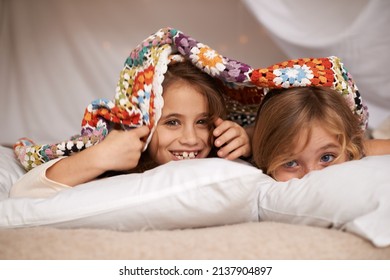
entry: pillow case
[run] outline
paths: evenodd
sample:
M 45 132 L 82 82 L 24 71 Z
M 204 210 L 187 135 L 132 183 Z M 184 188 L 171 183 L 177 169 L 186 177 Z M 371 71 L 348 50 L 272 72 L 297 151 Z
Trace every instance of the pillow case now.
M 102 228 L 128 231 L 150 229 L 167 229 L 201 227 L 229 224 L 251 221 L 258 221 L 258 214 L 256 182 L 263 177 L 269 178 L 256 168 L 241 161 L 232 162 L 227 160 L 216 158 L 171 162 L 140 174 L 121 175 L 94 181 L 58 193 L 52 197 L 44 199 L 20 198 L 10 198 L 0 202 L 0 228 L 8 228 L 47 225 L 63 228 Z
M 15 157 L 13 150 L 4 146 L 0 146 L 0 200 L 8 198 L 10 188 L 21 176 L 25 174 L 25 172 L 23 168 Z
M 373 242 L 375 246 L 382 247 L 390 245 L 390 155 L 384 156 L 373 156 L 328 167 L 320 171 L 313 171 L 301 179 L 293 179 L 287 182 L 275 182 L 259 181 L 259 212 L 260 220 L 267 221 L 273 221 L 340 229 L 357 234 Z
M 101 228 L 127 231 L 149 229 L 178 229 L 213 226 L 254 221 L 272 221 L 340 229 L 354 233 L 371 241 L 374 245 L 381 247 L 390 245 L 390 173 L 387 169 L 390 165 L 390 156 L 375 156 L 328 167 L 323 170 L 311 172 L 301 179 L 294 179 L 287 182 L 277 182 L 254 167 L 239 161 L 233 162 L 217 158 L 172 162 L 141 174 L 122 175 L 91 182 L 63 191 L 48 199 L 10 198 L 0 202 L 0 228 L 10 228 L 45 225 L 61 228 Z

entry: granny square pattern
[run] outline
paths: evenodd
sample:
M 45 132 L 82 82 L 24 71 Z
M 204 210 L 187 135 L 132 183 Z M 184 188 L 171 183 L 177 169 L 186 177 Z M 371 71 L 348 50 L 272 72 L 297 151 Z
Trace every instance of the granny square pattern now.
M 247 64 L 221 55 L 215 50 L 176 29 L 168 27 L 159 30 L 142 41 L 135 49 L 131 51 L 125 62 L 118 81 L 113 100 L 98 99 L 91 102 L 85 110 L 81 123 L 81 129 L 80 134 L 75 135 L 64 141 L 52 144 L 37 144 L 27 138 L 21 138 L 14 146 L 14 150 L 17 157 L 27 171 L 43 163 L 61 156 L 69 156 L 101 142 L 114 127 L 119 127 L 125 130 L 145 125 L 149 127 L 151 131 L 146 140 L 145 150 L 153 134 L 156 126 L 160 118 L 164 103 L 162 83 L 169 64 L 172 60 L 179 61 L 185 59 L 190 61 L 197 67 L 219 81 L 225 95 L 228 113 L 228 118 L 244 126 L 254 122 L 257 110 L 263 97 L 271 88 L 281 88 L 315 86 L 332 87 L 345 97 L 352 111 L 360 117 L 363 130 L 367 126 L 368 116 L 367 109 L 362 100 L 357 87 L 348 71 L 338 57 L 295 59 L 272 65 L 266 68 L 253 68 Z

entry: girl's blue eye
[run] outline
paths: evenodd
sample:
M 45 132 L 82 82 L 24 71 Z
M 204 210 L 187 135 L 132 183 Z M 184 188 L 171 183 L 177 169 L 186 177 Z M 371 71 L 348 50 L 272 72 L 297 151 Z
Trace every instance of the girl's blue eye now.
M 321 161 L 327 163 L 332 162 L 335 158 L 335 156 L 331 154 L 326 154 L 321 157 Z
M 298 166 L 298 163 L 295 161 L 291 161 L 287 162 L 283 165 L 288 168 L 292 168 Z

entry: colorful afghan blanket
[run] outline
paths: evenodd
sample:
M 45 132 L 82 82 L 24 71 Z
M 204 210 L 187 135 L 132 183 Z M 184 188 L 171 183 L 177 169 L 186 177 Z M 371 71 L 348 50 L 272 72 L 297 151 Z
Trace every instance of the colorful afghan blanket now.
M 200 69 L 215 78 L 220 80 L 226 96 L 229 118 L 244 126 L 253 123 L 259 105 L 264 95 L 272 88 L 283 88 L 309 86 L 322 86 L 334 88 L 345 97 L 352 111 L 360 117 L 363 130 L 366 126 L 368 117 L 367 108 L 363 105 L 359 92 L 350 75 L 338 57 L 317 58 L 306 58 L 286 61 L 266 68 L 255 69 L 244 63 L 222 56 L 218 52 L 173 28 L 164 28 L 147 38 L 132 51 L 126 61 L 120 75 L 113 100 L 101 99 L 96 100 L 87 106 L 81 125 L 81 133 L 65 141 L 53 144 L 37 145 L 27 138 L 22 138 L 13 146 L 17 157 L 27 171 L 43 163 L 62 156 L 68 156 L 98 143 L 104 139 L 114 125 L 127 129 L 146 125 L 152 130 L 145 144 L 148 144 L 161 115 L 163 104 L 163 92 L 162 83 L 169 63 L 176 55 L 189 60 Z

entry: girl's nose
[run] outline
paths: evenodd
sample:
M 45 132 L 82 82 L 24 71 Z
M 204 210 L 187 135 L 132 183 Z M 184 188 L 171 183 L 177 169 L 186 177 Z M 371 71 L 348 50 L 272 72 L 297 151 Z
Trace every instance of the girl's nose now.
M 302 171 L 302 174 L 301 179 L 304 176 L 308 173 L 315 170 L 320 170 L 324 168 L 323 166 L 315 164 L 307 166 L 305 166 Z
M 197 136 L 196 129 L 195 129 L 192 127 L 187 127 L 183 130 L 182 135 L 180 138 L 180 141 L 182 144 L 193 145 L 197 144 L 198 139 Z

